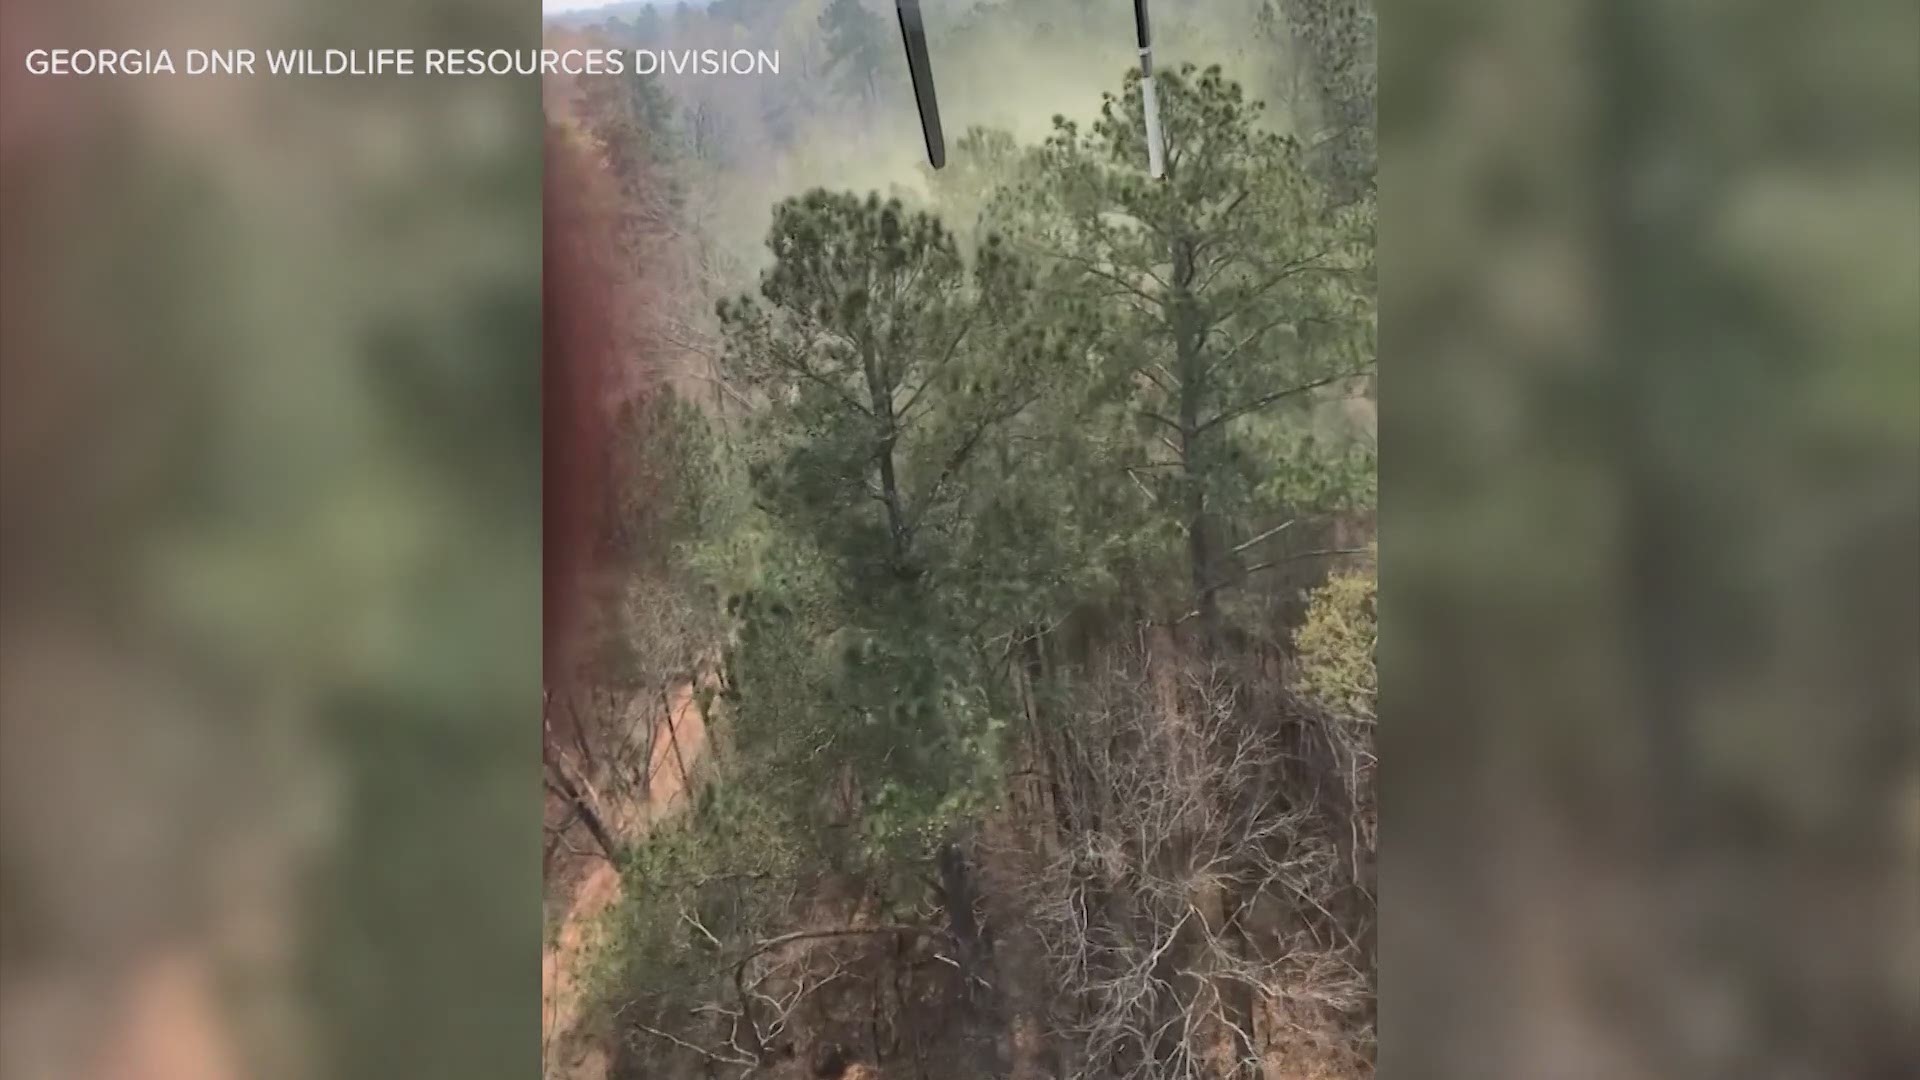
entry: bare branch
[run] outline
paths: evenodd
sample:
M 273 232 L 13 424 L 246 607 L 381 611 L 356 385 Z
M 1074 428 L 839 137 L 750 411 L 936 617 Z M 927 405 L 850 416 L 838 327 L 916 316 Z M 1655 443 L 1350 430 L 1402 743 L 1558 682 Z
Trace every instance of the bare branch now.
M 1195 434 L 1199 434 L 1243 416 L 1272 405 L 1284 399 L 1312 391 L 1346 379 L 1355 378 L 1365 374 L 1369 370 L 1370 364 L 1353 369 L 1334 373 L 1311 381 L 1272 392 L 1231 407 L 1203 422 L 1196 429 Z
M 1232 548 L 1230 554 L 1239 554 L 1252 547 L 1286 530 L 1296 524 L 1297 519 L 1290 519 L 1285 522 L 1266 531 Z
M 735 1057 L 717 1053 L 682 1039 L 672 1034 L 636 1021 L 635 1027 L 645 1033 L 697 1054 L 708 1060 L 720 1063 L 757 1068 L 762 1064 L 754 1058 L 742 1056 Z

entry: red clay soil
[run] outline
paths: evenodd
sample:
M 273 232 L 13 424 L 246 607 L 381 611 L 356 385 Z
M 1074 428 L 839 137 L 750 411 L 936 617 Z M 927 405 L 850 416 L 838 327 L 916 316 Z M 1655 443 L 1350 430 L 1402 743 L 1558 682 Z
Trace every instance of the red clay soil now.
M 645 440 L 643 403 L 660 390 L 659 342 L 649 331 L 650 300 L 668 279 L 630 226 L 645 209 L 632 205 L 634 176 L 617 185 L 596 148 L 576 127 L 549 119 L 545 136 L 542 369 L 544 597 L 544 679 L 550 702 L 543 719 L 543 752 L 551 779 L 586 796 L 575 799 L 549 785 L 547 899 L 552 944 L 543 957 L 543 1029 L 549 1053 L 547 1077 L 603 1078 L 608 1057 L 582 1025 L 578 978 L 592 950 L 595 920 L 619 899 L 620 877 L 583 821 L 582 806 L 589 806 L 616 848 L 643 834 L 651 822 L 683 805 L 707 737 L 693 684 L 681 683 L 665 697 L 641 693 L 609 695 L 595 665 L 596 644 L 613 625 L 619 595 L 632 574 L 649 572 L 644 542 L 654 487 L 637 447 Z M 578 87 L 563 78 L 545 85 L 550 118 L 567 116 Z M 633 746 L 651 746 L 644 779 L 637 781 Z
M 616 868 L 600 859 L 574 887 L 567 909 L 560 921 L 552 943 L 543 949 L 542 998 L 543 1077 L 547 1080 L 602 1080 L 607 1075 L 609 1052 L 599 1039 L 581 1037 L 580 974 L 590 955 L 591 933 L 597 918 L 620 897 L 620 879 Z
M 583 649 L 597 619 L 596 586 L 609 568 L 607 509 L 613 481 L 611 408 L 615 406 L 625 323 L 622 300 L 625 285 L 615 227 L 617 209 L 605 177 L 566 131 L 549 123 L 545 138 L 542 397 L 543 451 L 543 666 L 549 695 L 564 700 L 581 688 Z M 569 840 L 578 811 L 564 795 L 548 790 L 548 824 L 566 851 L 550 850 L 546 864 L 548 904 L 559 909 L 556 932 L 543 952 L 543 1074 L 597 1080 L 606 1074 L 605 1050 L 579 1044 L 580 1005 L 577 982 L 595 918 L 619 897 L 619 875 L 612 863 Z M 573 759 L 576 775 L 586 775 L 573 751 L 583 734 L 571 709 L 548 708 L 543 717 L 543 756 L 550 763 Z M 622 808 L 600 804 L 595 809 L 611 817 Z
M 617 868 L 594 854 L 549 861 L 548 893 L 550 905 L 557 910 L 550 942 L 543 950 L 543 991 L 542 995 L 543 1071 L 546 1080 L 604 1080 L 610 1059 L 605 1033 L 589 1030 L 583 1011 L 581 976 L 592 957 L 599 917 L 619 900 L 622 886 Z M 669 706 L 656 714 L 648 796 L 643 805 L 626 806 L 613 799 L 604 804 L 612 827 L 623 841 L 642 835 L 649 824 L 675 812 L 687 802 L 690 779 L 705 748 L 706 728 L 692 683 L 679 685 L 669 696 Z M 651 707 L 652 699 L 633 703 L 636 708 Z

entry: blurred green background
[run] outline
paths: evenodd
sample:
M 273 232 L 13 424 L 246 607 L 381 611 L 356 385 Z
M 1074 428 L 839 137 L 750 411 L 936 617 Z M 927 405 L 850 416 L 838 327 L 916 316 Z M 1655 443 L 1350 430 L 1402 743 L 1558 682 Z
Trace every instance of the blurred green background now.
M 8 3 L 0 97 L 3 205 L 4 657 L 0 764 L 1 1072 L 10 1078 L 529 1077 L 539 1068 L 539 331 L 541 120 L 535 79 L 33 79 L 23 68 L 30 47 L 315 47 L 462 43 L 537 48 L 536 3 L 188 3 Z
M 1920 1020 L 1920 405 L 1920 8 L 1886 0 L 1836 6 L 1714 0 L 1382 4 L 1381 652 L 1382 812 L 1381 1068 L 1388 1077 L 1888 1077 L 1914 1074 Z

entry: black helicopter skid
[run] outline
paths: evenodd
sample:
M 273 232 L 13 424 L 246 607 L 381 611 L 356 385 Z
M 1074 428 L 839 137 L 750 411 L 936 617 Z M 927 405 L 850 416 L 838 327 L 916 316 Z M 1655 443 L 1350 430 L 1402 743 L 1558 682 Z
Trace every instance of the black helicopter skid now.
M 896 8 L 908 62 L 908 67 L 930 164 L 935 170 L 944 167 L 946 154 L 936 95 L 919 0 L 896 0 Z M 1146 0 L 1132 0 L 1135 15 L 1137 42 L 1142 75 L 1143 116 L 1151 177 L 1159 180 L 1165 176 L 1165 155 L 1153 69 L 1150 27 Z
M 935 170 L 944 167 L 946 153 L 919 0 L 896 0 L 896 7 L 908 61 L 908 66 L 930 164 Z

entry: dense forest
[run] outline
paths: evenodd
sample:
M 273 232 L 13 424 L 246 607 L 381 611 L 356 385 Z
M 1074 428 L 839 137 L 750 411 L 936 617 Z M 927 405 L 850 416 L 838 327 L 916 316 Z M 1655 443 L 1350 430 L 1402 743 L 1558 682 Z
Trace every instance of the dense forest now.
M 718 0 L 702 8 L 641 7 L 551 32 L 617 45 L 778 44 L 779 78 L 588 77 L 549 86 L 548 329 L 607 354 L 548 387 L 548 430 L 561 430 L 561 527 L 587 537 L 548 661 L 549 894 L 557 913 L 593 864 L 618 893 L 576 934 L 577 1023 L 548 1025 L 547 1074 L 616 1076 L 1195 1077 L 1371 1075 L 1374 1013 L 1375 335 L 1372 5 L 1334 0 L 1232 0 L 1159 17 L 1167 177 L 1150 180 L 1127 6 L 1060 0 L 929 11 L 935 69 L 954 140 L 947 169 L 925 170 L 891 12 L 862 0 Z M 552 267 L 554 235 L 595 248 L 564 277 Z

